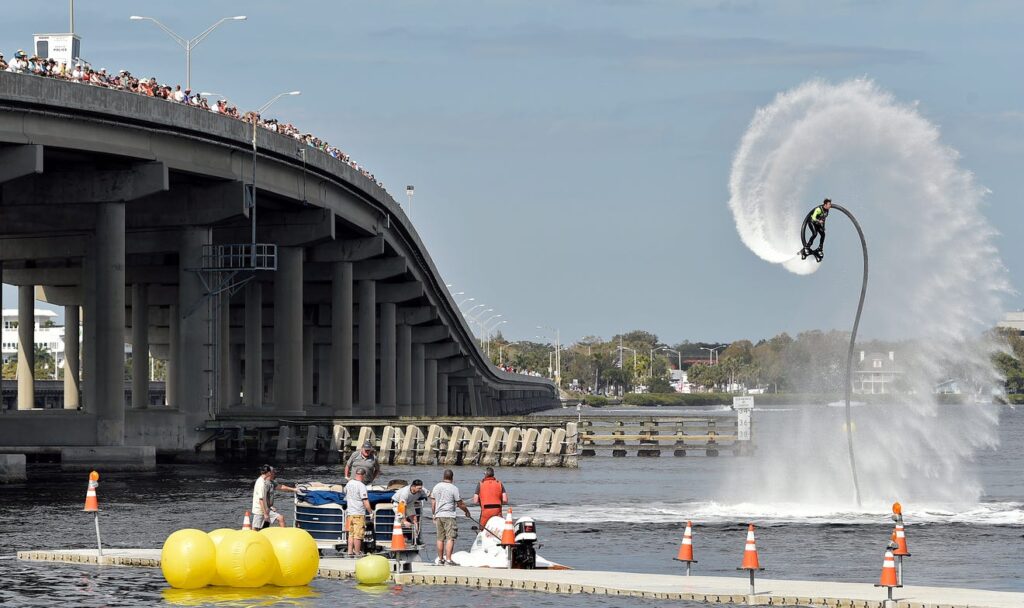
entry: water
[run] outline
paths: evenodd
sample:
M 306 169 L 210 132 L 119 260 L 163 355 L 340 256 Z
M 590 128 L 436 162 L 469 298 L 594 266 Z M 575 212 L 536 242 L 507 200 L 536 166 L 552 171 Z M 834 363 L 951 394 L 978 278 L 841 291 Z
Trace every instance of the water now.
M 585 457 L 579 470 L 503 468 L 498 471 L 520 513 L 537 517 L 544 557 L 578 568 L 678 574 L 681 566 L 674 560 L 686 518 L 695 522 L 696 573 L 732 577 L 742 557 L 747 522 L 756 523 L 758 548 L 768 576 L 777 578 L 874 582 L 880 572 L 882 552 L 892 528 L 887 505 L 867 505 L 861 510 L 808 504 L 732 501 L 727 483 L 740 471 L 757 469 L 758 457 L 638 458 Z M 982 483 L 982 496 L 971 504 L 907 503 L 905 509 L 911 553 L 905 570 L 908 583 L 1024 591 L 1017 567 L 1024 525 L 1024 412 L 1007 408 L 1001 412 L 999 449 L 983 451 L 965 467 Z M 115 547 L 158 547 L 170 532 L 183 527 L 213 528 L 237 525 L 250 499 L 255 465 L 162 465 L 156 473 L 106 474 L 100 482 L 104 542 Z M 0 604 L 51 606 L 57 599 L 81 606 L 130 606 L 162 602 L 197 606 L 194 596 L 168 595 L 158 570 L 27 564 L 0 559 L 5 584 L 0 587 Z M 87 479 L 81 474 L 65 474 L 48 465 L 32 467 L 30 484 L 0 488 L 0 558 L 22 548 L 93 547 L 91 518 L 80 511 Z M 657 601 L 421 586 L 387 589 L 382 595 L 366 595 L 349 581 L 316 581 L 309 597 L 266 597 L 241 600 L 198 598 L 214 605 L 266 605 L 331 606 L 354 600 L 356 606 L 477 606 L 656 606 Z M 754 415 L 755 435 L 762 447 L 787 436 L 804 415 L 837 410 L 823 406 L 757 408 Z M 339 466 L 283 466 L 282 481 L 337 480 Z M 385 478 L 423 478 L 430 486 L 441 476 L 439 467 L 386 467 Z M 456 483 L 468 494 L 481 474 L 476 468 L 456 468 Z M 622 415 L 679 414 L 679 410 L 624 409 Z M 472 536 L 463 520 L 458 547 L 468 547 Z M 729 415 L 719 408 L 695 408 L 710 414 Z M 427 556 L 434 557 L 428 524 Z
M 905 383 L 917 396 L 913 402 L 879 411 L 859 410 L 854 415 L 857 468 L 865 504 L 878 506 L 892 500 L 975 504 L 984 488 L 967 463 L 980 451 L 995 446 L 997 417 L 993 408 L 964 408 L 952 415 L 934 404 L 932 387 L 953 377 L 966 389 L 984 394 L 1001 385 L 990 354 L 1006 346 L 984 336 L 1003 313 L 1002 298 L 1008 290 L 1006 273 L 992 240 L 996 232 L 980 212 L 986 191 L 959 162 L 959 154 L 941 141 L 939 129 L 924 117 L 916 104 L 902 104 L 868 80 L 853 80 L 834 85 L 816 80 L 780 94 L 770 105 L 757 111 L 735 154 L 730 181 L 730 205 L 742 242 L 761 258 L 796 274 L 837 271 L 848 293 L 822 288 L 820 279 L 813 288 L 816 306 L 854 311 L 860 274 L 860 256 L 831 235 L 854 234 L 846 218 L 838 212 L 830 214 L 824 263 L 799 259 L 801 224 L 806 213 L 827 196 L 851 210 L 866 232 L 872 270 L 860 335 L 914 339 L 899 352 Z M 757 466 L 732 480 L 734 486 L 750 490 L 749 501 L 783 503 L 816 504 L 823 510 L 840 509 L 854 501 L 841 411 L 801 419 L 788 439 L 768 447 Z M 769 303 L 788 308 L 801 303 L 808 295 L 795 293 L 792 300 Z

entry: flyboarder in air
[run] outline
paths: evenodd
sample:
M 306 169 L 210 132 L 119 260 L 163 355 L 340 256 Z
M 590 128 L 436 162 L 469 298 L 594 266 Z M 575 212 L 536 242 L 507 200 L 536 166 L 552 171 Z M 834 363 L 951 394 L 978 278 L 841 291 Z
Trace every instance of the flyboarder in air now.
M 801 259 L 805 259 L 812 254 L 819 263 L 823 260 L 823 247 L 825 239 L 825 222 L 832 204 L 830 198 L 825 198 L 822 204 L 815 207 L 806 217 L 801 228 L 801 236 L 803 247 L 800 253 Z M 815 237 L 820 237 L 817 248 L 813 247 Z

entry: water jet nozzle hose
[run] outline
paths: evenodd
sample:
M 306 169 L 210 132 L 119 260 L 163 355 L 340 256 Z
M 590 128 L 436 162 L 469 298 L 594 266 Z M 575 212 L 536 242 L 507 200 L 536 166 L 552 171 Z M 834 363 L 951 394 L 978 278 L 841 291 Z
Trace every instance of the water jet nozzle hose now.
M 868 279 L 868 254 L 864 234 L 859 223 L 851 212 L 843 206 L 833 203 L 831 207 L 841 212 L 848 217 L 856 229 L 862 246 L 863 260 L 863 278 L 859 301 L 851 335 L 847 359 L 845 389 L 845 409 L 849 459 L 857 506 L 861 507 L 861 495 L 858 478 L 853 444 L 851 407 L 852 373 L 852 362 L 855 346 L 855 342 L 864 303 Z

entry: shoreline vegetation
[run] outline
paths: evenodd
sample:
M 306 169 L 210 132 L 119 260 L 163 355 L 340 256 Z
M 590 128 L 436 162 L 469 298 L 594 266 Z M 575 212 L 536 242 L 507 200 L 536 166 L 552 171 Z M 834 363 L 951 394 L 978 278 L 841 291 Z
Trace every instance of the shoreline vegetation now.
M 574 403 L 582 400 L 586 405 L 597 408 L 606 407 L 690 407 L 731 405 L 735 395 L 728 393 L 627 393 L 621 399 L 590 395 L 580 395 L 570 394 L 569 403 Z M 823 405 L 835 403 L 843 403 L 845 398 L 843 394 L 783 393 L 753 394 L 755 406 L 774 405 Z M 873 394 L 856 394 L 850 397 L 852 403 L 876 404 L 881 405 L 913 400 L 914 395 Z M 967 394 L 936 394 L 928 396 L 940 404 L 974 404 L 974 396 Z M 1024 395 L 1005 395 L 998 403 L 1024 404 Z

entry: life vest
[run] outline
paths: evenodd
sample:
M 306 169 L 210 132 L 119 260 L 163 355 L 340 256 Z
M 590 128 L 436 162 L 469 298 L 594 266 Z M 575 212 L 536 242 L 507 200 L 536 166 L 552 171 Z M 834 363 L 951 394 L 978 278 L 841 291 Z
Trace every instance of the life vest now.
M 486 508 L 501 508 L 502 502 L 503 486 L 500 481 L 492 477 L 486 477 L 480 482 L 479 495 L 479 499 L 481 507 Z

